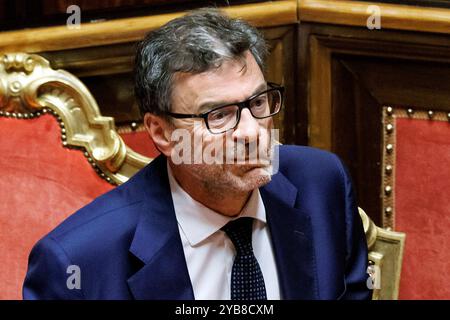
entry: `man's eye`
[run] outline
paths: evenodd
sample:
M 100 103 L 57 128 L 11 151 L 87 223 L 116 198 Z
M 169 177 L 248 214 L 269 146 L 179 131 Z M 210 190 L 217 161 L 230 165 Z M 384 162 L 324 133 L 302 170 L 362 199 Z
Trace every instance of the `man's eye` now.
M 223 112 L 215 112 L 211 114 L 210 113 L 210 118 L 213 120 L 219 120 L 223 118 L 225 116 Z
M 251 105 L 252 109 L 254 107 L 264 107 L 266 104 L 267 100 L 266 96 L 262 96 L 264 97 L 259 97 L 252 100 Z
M 220 120 L 222 119 L 230 116 L 231 112 L 230 110 L 219 110 L 221 111 L 216 111 L 211 113 L 209 116 L 210 120 Z

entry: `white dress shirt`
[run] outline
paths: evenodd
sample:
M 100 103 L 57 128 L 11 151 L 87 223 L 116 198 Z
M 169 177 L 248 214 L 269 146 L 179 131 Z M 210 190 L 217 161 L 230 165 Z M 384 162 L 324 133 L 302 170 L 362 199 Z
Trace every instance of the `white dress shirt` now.
M 195 200 L 183 190 L 173 176 L 170 166 L 167 163 L 169 180 L 174 207 L 193 291 L 196 300 L 229 300 L 231 296 L 230 288 L 232 267 L 235 254 L 235 248 L 228 236 L 220 229 L 230 221 L 244 216 L 254 218 L 252 238 L 252 243 L 255 256 L 259 263 L 265 282 L 267 298 L 271 300 L 280 299 L 280 291 L 274 254 L 266 221 L 266 211 L 259 190 L 255 189 L 238 217 L 231 218 L 213 211 Z

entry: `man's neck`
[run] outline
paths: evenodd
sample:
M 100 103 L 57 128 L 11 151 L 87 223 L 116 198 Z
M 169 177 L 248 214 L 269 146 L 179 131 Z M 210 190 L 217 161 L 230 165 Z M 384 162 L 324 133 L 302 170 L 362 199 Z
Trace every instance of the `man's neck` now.
M 238 215 L 244 207 L 252 193 L 252 191 L 243 193 L 234 192 L 227 190 L 223 192 L 217 192 L 217 190 L 212 190 L 200 182 L 201 183 L 189 176 L 185 175 L 183 171 L 179 171 L 175 166 L 171 166 L 172 174 L 175 179 L 182 189 L 190 195 L 195 200 L 212 210 L 223 215 L 231 217 Z

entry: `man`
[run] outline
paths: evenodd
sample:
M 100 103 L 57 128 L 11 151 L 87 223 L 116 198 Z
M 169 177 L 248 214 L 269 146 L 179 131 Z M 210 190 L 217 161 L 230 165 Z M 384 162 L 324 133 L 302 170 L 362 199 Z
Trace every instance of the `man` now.
M 125 184 L 102 196 L 77 212 L 37 243 L 30 255 L 29 266 L 23 289 L 24 299 L 369 299 L 370 293 L 366 286 L 367 248 L 349 177 L 339 159 L 333 154 L 306 147 L 284 146 L 273 148 L 272 116 L 280 112 L 284 88 L 266 82 L 263 72 L 267 46 L 258 31 L 243 21 L 231 19 L 212 9 L 201 9 L 173 21 L 148 35 L 138 48 L 136 60 L 136 92 L 147 131 L 162 154 Z

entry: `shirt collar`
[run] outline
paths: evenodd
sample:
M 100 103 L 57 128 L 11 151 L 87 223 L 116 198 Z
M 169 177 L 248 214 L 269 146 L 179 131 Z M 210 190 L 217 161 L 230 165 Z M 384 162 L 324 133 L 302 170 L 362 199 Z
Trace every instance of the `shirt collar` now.
M 259 189 L 254 189 L 246 204 L 239 215 L 235 217 L 228 217 L 208 208 L 201 203 L 193 199 L 178 183 L 174 177 L 169 164 L 167 162 L 167 169 L 173 202 L 177 221 L 186 238 L 191 246 L 195 246 L 215 233 L 230 221 L 242 217 L 251 217 L 260 221 L 265 224 L 266 222 L 266 214 L 264 205 L 260 194 Z

